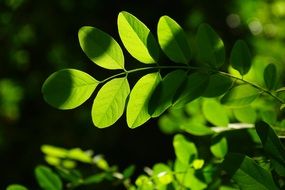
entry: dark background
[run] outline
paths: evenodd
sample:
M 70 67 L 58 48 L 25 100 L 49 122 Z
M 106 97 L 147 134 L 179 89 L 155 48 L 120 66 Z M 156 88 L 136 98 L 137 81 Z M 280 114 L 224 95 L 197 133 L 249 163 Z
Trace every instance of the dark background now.
M 178 0 L 174 1 L 160 0 L 144 1 L 134 0 L 130 1 L 94 0 L 0 0 L 0 172 L 0 189 L 4 189 L 10 183 L 21 183 L 33 189 L 37 186 L 33 176 L 34 167 L 40 164 L 44 164 L 43 156 L 40 150 L 40 145 L 47 144 L 68 148 L 79 147 L 84 150 L 91 149 L 97 154 L 104 154 L 107 160 L 112 164 L 117 164 L 121 169 L 131 164 L 136 164 L 141 172 L 144 166 L 150 166 L 158 162 L 165 162 L 173 158 L 172 141 L 172 136 L 167 136 L 160 132 L 155 119 L 136 129 L 132 130 L 126 126 L 125 117 L 121 118 L 114 126 L 104 129 L 98 129 L 93 126 L 90 114 L 92 102 L 92 98 L 77 109 L 66 111 L 60 111 L 49 106 L 42 98 L 41 87 L 44 81 L 51 73 L 63 68 L 73 68 L 83 70 L 98 79 L 102 79 L 112 74 L 91 62 L 80 48 L 77 35 L 79 28 L 86 25 L 95 26 L 110 34 L 122 45 L 119 39 L 116 22 L 118 13 L 123 10 L 133 14 L 147 25 L 155 35 L 156 26 L 160 16 L 168 15 L 177 21 L 189 34 L 191 41 L 199 23 L 205 22 L 210 24 L 219 34 L 223 39 L 228 52 L 235 40 L 239 38 L 249 39 L 251 46 L 255 46 L 253 34 L 247 26 L 250 15 L 246 15 L 246 10 L 250 8 L 253 13 L 255 6 L 246 9 L 247 4 L 254 2 L 257 7 L 258 3 L 265 2 L 270 5 L 274 1 L 244 1 L 240 0 L 230 1 L 224 0 L 210 1 Z M 229 27 L 226 21 L 229 15 L 233 12 L 239 14 L 241 20 L 237 27 Z M 126 66 L 138 63 L 125 50 Z M 256 37 L 267 39 L 265 33 Z M 280 60 L 283 61 L 283 57 L 279 56 Z M 279 20 L 284 18 L 278 16 Z

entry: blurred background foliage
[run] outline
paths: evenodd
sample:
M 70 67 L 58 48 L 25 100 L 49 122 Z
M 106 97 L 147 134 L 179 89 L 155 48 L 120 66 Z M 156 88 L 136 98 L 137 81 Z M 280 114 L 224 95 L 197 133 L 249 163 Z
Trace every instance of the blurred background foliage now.
M 173 158 L 172 137 L 164 135 L 157 126 L 157 121 L 153 120 L 138 129 L 131 130 L 126 127 L 126 123 L 123 118 L 112 127 L 102 130 L 96 129 L 92 124 L 89 111 L 93 101 L 89 101 L 77 109 L 65 112 L 52 108 L 44 102 L 41 93 L 41 86 L 44 80 L 54 71 L 64 68 L 74 68 L 83 70 L 99 79 L 111 74 L 91 63 L 80 48 L 77 37 L 78 28 L 85 25 L 95 26 L 115 37 L 119 41 L 116 22 L 117 15 L 120 11 L 125 10 L 135 15 L 145 23 L 155 34 L 158 18 L 163 15 L 168 15 L 176 20 L 189 34 L 190 41 L 192 41 L 198 25 L 203 22 L 209 23 L 219 34 L 224 41 L 228 54 L 235 41 L 240 38 L 245 39 L 250 45 L 254 54 L 254 64 L 259 72 L 269 63 L 274 63 L 282 69 L 285 61 L 284 46 L 285 32 L 285 2 L 281 0 L 238 0 L 228 1 L 224 0 L 210 1 L 185 0 L 171 1 L 156 0 L 150 1 L 141 1 L 83 0 L 79 1 L 73 0 L 0 0 L 0 7 L 0 148 L 0 169 L 2 173 L 0 180 L 0 189 L 4 189 L 8 184 L 15 182 L 27 184 L 34 189 L 33 168 L 44 161 L 40 148 L 44 143 L 67 148 L 78 147 L 85 149 L 92 149 L 99 153 L 104 154 L 111 164 L 116 164 L 120 167 L 124 168 L 130 164 L 136 164 L 139 169 L 158 162 L 165 162 Z M 125 51 L 127 65 L 138 64 Z M 198 146 L 203 144 L 208 139 L 200 139 Z M 263 83 L 261 76 L 259 83 Z

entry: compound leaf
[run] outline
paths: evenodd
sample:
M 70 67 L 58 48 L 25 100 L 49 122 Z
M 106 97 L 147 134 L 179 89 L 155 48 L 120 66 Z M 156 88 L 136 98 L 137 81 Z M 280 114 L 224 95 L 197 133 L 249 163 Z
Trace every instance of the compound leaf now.
M 158 24 L 157 35 L 158 33 L 158 39 L 160 46 L 165 54 L 173 61 L 177 63 L 182 63 L 186 64 L 190 62 L 191 56 L 191 50 L 186 36 L 183 30 L 179 24 L 171 18 L 167 16 L 162 16 L 159 21 Z
M 98 81 L 86 73 L 75 69 L 64 69 L 56 72 L 50 75 L 43 84 L 42 91 L 45 101 L 56 108 L 64 110 L 68 109 L 72 109 L 79 106 L 85 102 L 91 95 L 99 83 Z
M 242 40 L 238 40 L 233 47 L 230 57 L 230 62 L 233 68 L 237 70 L 241 75 L 245 75 L 249 70 L 251 66 L 251 55 L 248 47 L 246 43 Z
M 275 65 L 271 63 L 272 64 L 267 65 L 264 71 L 263 76 L 266 87 L 270 90 L 274 89 L 276 85 L 277 81 L 277 69 Z
M 148 111 L 149 101 L 150 98 L 155 88 L 161 79 L 161 77 L 159 73 L 151 73 L 142 77 L 135 85 L 131 91 L 127 107 L 127 123 L 130 128 L 134 128 L 139 126 L 146 122 L 151 117 Z
M 127 78 L 116 78 L 106 83 L 99 91 L 95 99 L 94 100 L 92 108 L 92 118 L 94 125 L 100 128 L 104 128 L 109 126 L 115 123 L 122 115 L 124 111 L 125 105 L 126 100 L 130 92 L 129 82 L 128 84 Z
M 36 180 L 37 178 L 38 183 L 43 190 L 62 190 L 62 183 L 58 175 L 53 172 L 52 171 L 51 169 L 45 166 L 37 166 L 35 170 Z
M 217 97 L 222 95 L 227 92 L 230 88 L 232 84 L 232 80 L 228 77 L 218 74 L 214 74 L 210 76 L 208 85 L 207 86 L 205 90 L 202 95 L 202 96 L 207 97 Z
M 216 32 L 207 24 L 201 24 L 198 30 L 196 38 L 196 43 L 197 57 L 198 61 L 202 63 L 202 64 L 206 64 L 211 67 L 216 69 L 223 65 L 225 61 L 225 50 L 223 42 Z
M 97 65 L 107 69 L 124 69 L 124 58 L 122 50 L 119 45 L 111 36 L 104 32 L 94 27 L 89 26 L 85 26 L 79 29 L 78 36 L 80 45 L 85 54 Z
M 124 11 L 119 13 L 118 18 L 118 29 L 120 37 L 124 45 L 130 54 L 135 58 L 141 62 L 144 63 L 148 64 L 157 62 L 157 61 L 159 57 L 159 47 L 153 35 L 147 27 L 143 23 L 130 13 Z

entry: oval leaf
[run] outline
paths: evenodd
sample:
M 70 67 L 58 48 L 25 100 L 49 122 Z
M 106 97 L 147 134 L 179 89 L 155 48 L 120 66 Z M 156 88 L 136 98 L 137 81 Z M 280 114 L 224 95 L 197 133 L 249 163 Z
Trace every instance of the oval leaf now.
M 11 184 L 13 185 L 9 185 L 6 189 L 7 190 L 29 190 L 27 188 L 21 185 L 15 184 Z
M 148 111 L 149 100 L 155 88 L 161 79 L 161 77 L 159 73 L 151 73 L 142 77 L 135 85 L 132 90 L 130 94 L 129 101 L 127 107 L 127 121 L 128 125 L 130 128 L 134 128 L 139 126 L 146 122 L 151 117 Z
M 277 69 L 275 65 L 271 63 L 272 64 L 267 65 L 267 66 L 264 71 L 263 76 L 266 87 L 270 90 L 274 89 L 276 85 L 277 79 Z
M 86 73 L 78 70 L 72 69 L 64 69 L 56 72 L 50 75 L 43 84 L 42 91 L 45 101 L 56 108 L 64 110 L 68 109 L 72 109 L 79 106 L 85 102 L 91 95 L 99 83 L 98 81 Z
M 175 150 L 175 154 L 177 158 L 181 163 L 185 164 L 189 164 L 193 162 L 198 156 L 198 153 L 195 144 L 191 142 L 187 141 L 183 135 L 177 134 L 179 135 L 175 135 L 173 142 L 174 150 Z
M 218 68 L 224 64 L 225 60 L 225 50 L 223 42 L 214 30 L 207 24 L 201 24 L 198 30 L 196 38 L 196 45 L 197 57 L 198 61 L 202 63 L 202 64 L 206 64 L 213 68 Z
M 160 46 L 165 54 L 173 61 L 177 63 L 182 63 L 186 64 L 190 62 L 191 56 L 191 51 L 190 47 L 188 43 L 188 40 L 183 30 L 180 25 L 171 18 L 167 16 L 162 16 L 159 21 L 158 24 L 157 35 L 158 33 L 158 39 Z
M 85 54 L 97 65 L 107 69 L 124 69 L 124 58 L 122 50 L 119 45 L 111 36 L 104 32 L 94 27 L 89 26 L 85 26 L 79 29 L 78 36 L 80 45 Z
M 251 66 L 251 55 L 248 47 L 246 43 L 242 40 L 238 40 L 235 44 L 231 52 L 230 58 L 230 62 L 233 68 L 237 70 L 241 75 L 245 75 L 249 70 Z
M 128 84 L 127 78 L 117 78 L 110 81 L 103 86 L 99 91 L 94 101 L 92 109 L 92 118 L 94 125 L 100 128 L 108 127 L 109 126 L 115 123 L 122 115 L 124 111 L 125 105 L 126 100 L 130 92 L 129 82 Z
M 209 76 L 206 74 L 197 72 L 188 76 L 185 82 L 183 82 L 183 83 L 177 91 L 175 96 L 173 106 L 176 108 L 180 108 L 184 106 L 186 104 L 197 98 L 202 95 L 209 81 Z
M 228 149 L 227 140 L 225 137 L 217 136 L 213 138 L 211 144 L 210 149 L 213 155 L 218 158 L 224 158 L 224 157 L 227 153 Z
M 229 120 L 226 109 L 219 103 L 216 100 L 212 99 L 205 99 L 203 102 L 202 106 L 202 110 L 206 119 L 211 123 L 214 125 L 219 126 L 224 126 L 224 127 L 228 126 Z
M 143 23 L 130 13 L 124 11 L 119 13 L 118 18 L 118 29 L 120 37 L 124 45 L 130 54 L 135 58 L 141 62 L 146 64 L 153 63 L 157 62 L 157 61 L 159 57 L 159 50 L 158 45 L 153 35 L 150 31 Z
M 43 166 L 37 166 L 35 170 L 36 180 L 37 178 L 38 183 L 42 189 L 47 190 L 62 190 L 62 183 L 58 175 L 53 172 L 52 171 L 50 168 Z
M 218 74 L 214 74 L 210 76 L 208 85 L 207 86 L 205 90 L 202 95 L 202 96 L 207 97 L 217 97 L 222 95 L 227 92 L 230 88 L 232 84 L 232 80 L 228 77 Z
M 260 95 L 259 91 L 250 85 L 248 84 L 243 84 L 233 88 L 221 98 L 221 103 L 231 107 L 241 107 L 249 105 Z
M 247 107 L 238 108 L 233 110 L 234 115 L 237 120 L 244 123 L 255 123 L 255 122 L 257 118 L 257 114 L 255 110 L 251 106 L 247 106 Z
M 164 111 L 172 105 L 173 98 L 177 90 L 181 85 L 186 78 L 187 76 L 186 72 L 182 70 L 176 70 L 166 75 L 163 79 L 157 86 L 152 94 L 152 95 L 149 102 L 149 113 L 150 113 L 152 117 L 157 117 L 161 115 Z

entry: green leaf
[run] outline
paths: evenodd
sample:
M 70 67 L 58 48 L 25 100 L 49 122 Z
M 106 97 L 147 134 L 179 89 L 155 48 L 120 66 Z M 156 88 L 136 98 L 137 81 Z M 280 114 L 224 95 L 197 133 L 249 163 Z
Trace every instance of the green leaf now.
M 159 47 L 153 35 L 147 27 L 143 23 L 130 13 L 124 11 L 119 13 L 118 18 L 118 28 L 120 37 L 124 45 L 130 54 L 135 58 L 141 62 L 144 63 L 148 64 L 157 62 L 159 58 Z
M 129 84 L 127 78 L 116 78 L 106 83 L 99 91 L 94 101 L 92 108 L 92 118 L 94 125 L 98 127 L 99 128 L 104 128 L 110 126 L 116 122 L 122 115 L 124 111 L 125 105 L 126 100 L 130 92 L 130 89 Z
M 251 57 L 249 49 L 246 43 L 242 40 L 238 40 L 233 47 L 230 57 L 230 62 L 233 68 L 237 70 L 241 75 L 245 75 L 249 70 L 251 66 Z
M 183 135 L 178 134 L 174 136 L 173 144 L 175 152 L 175 154 L 178 160 L 184 164 L 189 164 L 193 162 L 198 156 L 198 153 L 194 143 L 187 141 Z
M 244 107 L 238 108 L 233 110 L 234 115 L 237 120 L 244 123 L 253 123 L 255 122 L 257 118 L 257 114 L 255 110 L 250 106 L 246 106 L 248 107 Z
M 160 46 L 165 54 L 173 61 L 177 63 L 182 63 L 186 64 L 190 62 L 191 56 L 191 51 L 190 47 L 188 43 L 188 40 L 183 30 L 179 24 L 171 18 L 167 16 L 162 16 L 159 21 L 158 23 L 158 27 L 157 31 L 158 39 Z
M 27 188 L 21 185 L 15 184 L 11 184 L 13 185 L 9 185 L 6 189 L 7 190 L 29 190 Z
M 125 179 L 128 179 L 129 178 L 134 174 L 136 167 L 135 165 L 131 165 L 129 166 L 125 169 L 124 170 L 122 173 Z
M 78 36 L 80 45 L 85 54 L 97 65 L 107 69 L 124 69 L 124 58 L 122 50 L 119 45 L 111 36 L 104 32 L 94 27 L 89 26 L 85 26 L 79 29 Z
M 173 177 L 171 169 L 166 165 L 162 163 L 157 163 L 159 164 L 155 164 L 153 168 L 153 175 L 154 179 L 156 182 L 156 184 L 159 184 L 166 185 L 172 182 L 173 181 Z
M 152 117 L 156 117 L 160 116 L 163 112 L 171 106 L 175 94 L 177 90 L 181 85 L 186 78 L 187 76 L 186 72 L 182 70 L 176 70 L 166 75 L 163 79 L 157 86 L 152 94 L 152 95 L 149 102 L 149 112 Z
M 201 96 L 205 89 L 209 81 L 209 76 L 206 74 L 197 72 L 188 76 L 188 77 L 186 80 L 180 87 L 177 91 L 175 96 L 173 106 L 176 108 L 180 108 L 184 106 L 186 104 Z
M 260 92 L 249 84 L 243 84 L 233 88 L 222 97 L 221 102 L 221 103 L 226 105 L 230 107 L 241 107 L 250 105 L 250 103 L 251 103 L 259 96 Z
M 224 161 L 222 165 L 224 170 L 230 175 L 231 175 L 234 181 L 239 185 L 240 189 L 247 190 L 257 189 L 260 190 L 278 190 L 277 186 L 276 186 L 270 173 L 258 165 L 250 158 L 244 155 L 239 154 L 235 153 L 231 153 L 226 156 Z
M 161 77 L 159 73 L 151 73 L 142 77 L 135 85 L 131 91 L 127 107 L 127 123 L 130 128 L 135 128 L 145 123 L 151 116 L 148 111 L 149 100 L 155 88 L 161 79 Z
M 76 108 L 85 102 L 91 95 L 99 83 L 98 81 L 86 73 L 78 70 L 72 69 L 64 69 L 56 72 L 52 74 L 47 78 L 42 87 L 42 91 L 45 101 L 52 106 L 63 110 Z
M 205 90 L 202 95 L 202 96 L 207 97 L 217 97 L 222 95 L 229 90 L 232 84 L 232 80 L 228 77 L 218 74 L 214 74 L 210 76 L 208 85 L 207 86 Z
M 210 135 L 214 133 L 214 131 L 210 130 L 212 129 L 208 127 L 203 124 L 195 122 L 186 122 L 185 124 L 181 124 L 180 127 L 180 129 L 185 131 L 193 135 L 197 136 L 201 136 Z
M 38 183 L 42 189 L 47 190 L 62 190 L 62 183 L 58 175 L 53 172 L 52 171 L 51 169 L 45 166 L 37 166 L 35 170 L 36 180 L 37 178 Z
M 215 136 L 212 140 L 211 144 L 210 149 L 214 156 L 218 158 L 224 158 L 224 157 L 227 153 L 228 149 L 227 140 L 225 137 L 217 136 Z
M 229 119 L 227 115 L 227 111 L 219 102 L 214 99 L 204 99 L 202 106 L 202 108 L 204 115 L 208 121 L 214 125 L 219 126 L 228 126 L 229 123 Z
M 263 122 L 258 122 L 256 125 L 256 130 L 259 137 L 262 143 L 263 147 L 263 148 L 267 154 L 266 155 L 275 160 L 281 165 L 285 166 L 285 151 L 284 147 L 277 136 L 274 131 L 267 123 Z
M 263 76 L 266 87 L 270 90 L 274 89 L 276 87 L 277 79 L 277 69 L 275 65 L 271 63 L 272 64 L 267 65 L 264 71 Z
M 83 182 L 85 185 L 96 184 L 100 183 L 101 182 L 105 179 L 106 175 L 105 173 L 97 173 L 99 174 L 95 174 L 90 176 L 83 180 Z
M 225 50 L 223 42 L 215 31 L 207 24 L 201 24 L 198 30 L 196 38 L 196 45 L 197 57 L 198 61 L 209 66 L 213 68 L 218 68 L 224 64 L 225 60 Z

